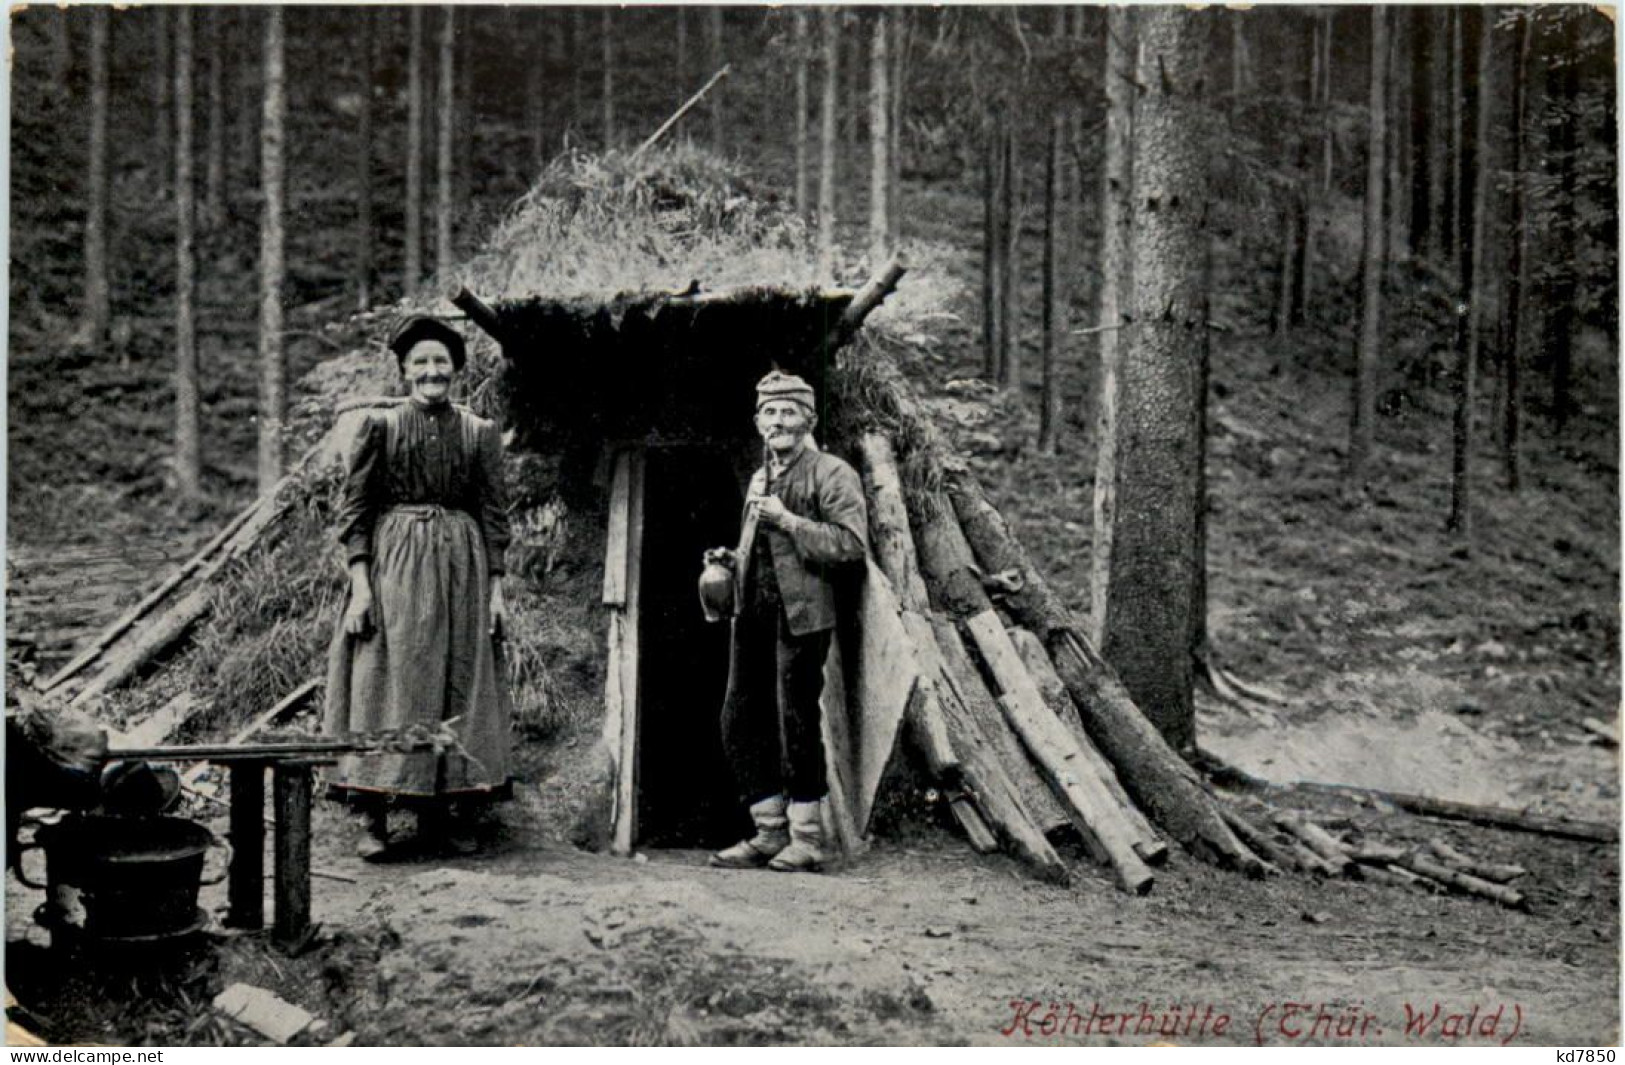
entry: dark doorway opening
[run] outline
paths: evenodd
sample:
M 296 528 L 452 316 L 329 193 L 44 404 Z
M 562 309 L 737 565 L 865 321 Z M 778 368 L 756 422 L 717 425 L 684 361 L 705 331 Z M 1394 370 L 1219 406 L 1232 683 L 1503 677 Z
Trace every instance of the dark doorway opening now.
M 727 621 L 705 622 L 695 587 L 705 549 L 733 545 L 738 539 L 744 487 L 756 456 L 749 443 L 741 442 L 656 448 L 647 452 L 644 497 L 644 527 L 640 583 L 639 690 L 638 844 L 645 846 L 719 848 L 749 834 L 749 824 L 720 744 L 720 711 L 727 684 L 730 630 Z

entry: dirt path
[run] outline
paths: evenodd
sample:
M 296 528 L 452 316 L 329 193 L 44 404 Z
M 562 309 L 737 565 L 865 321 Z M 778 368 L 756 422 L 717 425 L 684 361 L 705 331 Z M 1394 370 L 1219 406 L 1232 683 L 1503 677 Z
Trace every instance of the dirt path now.
M 1350 804 L 1322 809 L 1323 819 L 1397 840 L 1442 836 L 1479 855 L 1522 862 L 1532 870 L 1530 915 L 1392 886 L 1291 877 L 1256 883 L 1176 857 L 1149 898 L 1127 898 L 1084 860 L 1070 888 L 1036 884 L 1005 858 L 977 858 L 944 832 L 882 843 L 843 872 L 817 877 L 711 870 L 698 851 L 657 851 L 629 862 L 527 837 L 528 810 L 511 806 L 505 835 L 483 857 L 368 865 L 345 856 L 345 827 L 327 810 L 319 814 L 318 864 L 357 882 L 316 881 L 316 913 L 334 938 L 291 968 L 281 990 L 329 1020 L 327 1037 L 349 1029 L 360 1044 L 754 1043 L 1178 1043 L 1599 1044 L 1618 1040 L 1618 849 L 1449 826 Z M 1440 1010 L 1423 1034 L 1413 1025 Z M 1471 1033 L 1457 1030 L 1476 1007 Z

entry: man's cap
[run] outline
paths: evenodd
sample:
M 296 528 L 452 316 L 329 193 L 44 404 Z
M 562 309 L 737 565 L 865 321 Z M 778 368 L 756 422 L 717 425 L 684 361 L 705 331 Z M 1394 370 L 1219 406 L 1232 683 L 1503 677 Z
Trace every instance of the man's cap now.
M 415 345 L 424 341 L 438 341 L 445 345 L 456 369 L 460 371 L 466 363 L 466 343 L 458 331 L 441 319 L 425 315 L 412 315 L 403 320 L 396 328 L 389 341 L 388 348 L 395 354 L 398 363 L 402 363 Z
M 757 397 L 756 406 L 757 410 L 770 401 L 779 400 L 788 400 L 796 402 L 807 408 L 809 412 L 816 412 L 816 399 L 814 390 L 810 384 L 800 377 L 775 370 L 766 375 L 756 386 Z

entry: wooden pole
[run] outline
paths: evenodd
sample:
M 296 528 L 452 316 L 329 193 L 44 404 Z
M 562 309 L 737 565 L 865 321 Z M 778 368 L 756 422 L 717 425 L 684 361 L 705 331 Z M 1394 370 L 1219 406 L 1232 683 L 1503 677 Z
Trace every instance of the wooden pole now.
M 661 137 L 704 97 L 708 91 L 730 73 L 731 65 L 724 65 L 694 94 L 685 102 L 653 133 L 632 152 L 630 158 L 635 160 L 661 139 Z
M 235 762 L 229 769 L 230 791 L 229 834 L 232 847 L 232 859 L 228 875 L 228 912 L 225 923 L 230 927 L 253 931 L 263 928 L 264 830 L 264 776 L 267 762 L 261 760 Z
M 286 949 L 294 949 L 302 945 L 310 930 L 311 902 L 311 798 L 313 771 L 308 763 L 280 762 L 272 769 L 276 823 L 274 834 L 274 942 Z

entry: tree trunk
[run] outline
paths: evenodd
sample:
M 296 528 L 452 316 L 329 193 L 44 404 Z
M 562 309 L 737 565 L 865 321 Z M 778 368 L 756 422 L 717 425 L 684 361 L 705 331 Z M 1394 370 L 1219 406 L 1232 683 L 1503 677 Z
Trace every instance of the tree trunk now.
M 409 11 L 410 35 L 408 66 L 408 92 L 405 229 L 403 292 L 411 293 L 422 280 L 423 148 L 424 102 L 424 7 L 414 6 Z
M 109 149 L 108 140 L 110 21 L 110 9 L 99 5 L 91 7 L 89 52 L 90 90 L 87 168 L 87 205 L 84 238 L 85 277 L 82 328 L 92 350 L 100 350 L 107 341 L 110 322 L 110 291 L 108 269 L 108 237 Z
M 73 50 L 69 8 L 59 7 L 49 13 L 48 31 L 50 40 L 52 91 L 59 96 L 67 96 L 73 68 Z
M 1504 344 L 1503 357 L 1504 375 L 1501 443 L 1503 454 L 1503 470 L 1507 489 L 1516 492 L 1520 484 L 1519 452 L 1522 356 L 1522 298 L 1527 288 L 1526 267 L 1531 228 L 1525 215 L 1525 140 L 1527 133 L 1527 74 L 1533 34 L 1533 14 L 1525 11 L 1519 17 L 1518 47 L 1512 74 L 1511 106 L 1513 123 L 1509 167 L 1509 200 L 1506 215 L 1515 230 L 1508 240 L 1508 257 L 1506 269 Z
M 1062 281 L 1057 231 L 1061 222 L 1057 216 L 1061 198 L 1058 187 L 1064 151 L 1065 116 L 1058 108 L 1051 117 L 1045 179 L 1042 303 L 1042 388 L 1038 448 L 1041 453 L 1053 455 L 1057 451 L 1061 409 L 1057 353 L 1060 331 L 1065 328 L 1065 315 L 1057 302 Z
M 617 137 L 615 106 L 615 83 L 614 33 L 611 8 L 607 6 L 601 9 L 602 81 L 602 103 L 603 145 L 606 150 L 614 149 Z
M 586 15 L 584 9 L 576 7 L 571 9 L 569 21 L 569 43 L 568 54 L 572 60 L 569 64 L 571 73 L 570 82 L 570 93 L 571 109 L 569 123 L 574 124 L 579 123 L 585 111 L 584 88 L 583 84 L 585 65 L 586 34 L 585 23 Z
M 725 62 L 723 40 L 723 9 L 717 5 L 707 9 L 708 51 L 711 71 L 720 70 Z M 723 92 L 718 91 L 708 95 L 711 130 L 711 151 L 719 157 L 724 156 L 726 149 L 726 129 Z
M 686 7 L 678 6 L 676 10 L 675 45 L 675 58 L 677 90 L 677 102 L 679 106 L 688 99 L 691 89 L 689 81 Z M 797 7 L 797 13 L 805 17 L 803 10 Z
M 1107 104 L 1101 201 L 1102 233 L 1102 277 L 1097 311 L 1099 380 L 1096 392 L 1098 408 L 1096 423 L 1097 461 L 1094 489 L 1091 579 L 1090 642 L 1102 647 L 1110 618 L 1110 575 L 1108 567 L 1116 518 L 1117 455 L 1110 442 L 1116 439 L 1119 367 L 1131 328 L 1125 314 L 1132 277 L 1133 155 L 1134 84 L 1136 59 L 1135 8 L 1111 7 L 1106 10 L 1104 80 Z
M 990 382 L 997 379 L 1000 362 L 999 348 L 1001 300 L 1000 249 L 1002 245 L 999 208 L 1001 199 L 1002 161 L 999 129 L 1002 123 L 996 119 L 988 130 L 984 158 L 983 204 L 984 208 L 984 228 L 982 246 L 982 287 L 983 367 L 985 376 Z
M 1409 9 L 1411 42 L 1409 151 L 1411 164 L 1410 179 L 1409 247 L 1414 255 L 1425 256 L 1431 243 L 1431 229 L 1433 222 L 1431 197 L 1432 183 L 1431 143 L 1433 138 L 1432 126 L 1434 114 L 1431 92 L 1434 41 L 1431 34 L 1432 14 L 1427 7 L 1418 6 Z
M 444 288 L 449 279 L 453 263 L 452 228 L 453 173 L 455 114 L 456 24 L 454 7 L 448 6 L 443 9 L 439 58 L 439 110 L 437 124 L 437 182 L 435 268 L 438 283 Z
M 1447 233 L 1447 253 L 1458 266 L 1466 261 L 1467 234 L 1464 222 L 1467 212 L 1465 156 L 1465 36 L 1463 24 L 1464 12 L 1459 7 L 1450 10 L 1450 83 L 1449 87 L 1450 111 L 1450 172 L 1446 193 Z
M 1387 64 L 1389 36 L 1386 7 L 1374 6 L 1371 10 L 1372 37 L 1369 84 L 1367 160 L 1362 249 L 1362 311 L 1353 389 L 1353 408 L 1347 474 L 1350 485 L 1359 490 L 1364 484 L 1366 466 L 1373 446 L 1376 391 L 1381 358 L 1382 288 L 1387 230 L 1384 200 L 1385 157 L 1387 145 Z
M 1019 396 L 1021 388 L 1020 289 L 1021 172 L 1016 156 L 1016 142 L 1013 117 L 1005 112 L 1002 125 L 1000 227 L 1003 244 L 999 250 L 1001 261 L 999 275 L 1001 279 L 999 324 L 997 385 L 1004 390 L 1015 390 Z
M 1327 9 L 1322 16 L 1323 27 L 1320 37 L 1321 58 L 1320 71 L 1322 81 L 1321 92 L 1321 103 L 1327 118 L 1322 139 L 1322 195 L 1329 195 L 1332 190 L 1335 148 L 1330 115 L 1332 99 L 1332 61 L 1333 55 L 1332 40 L 1336 14 L 1335 9 Z
M 1453 228 L 1454 197 L 1450 185 L 1451 164 L 1452 102 L 1450 95 L 1451 59 L 1451 30 L 1452 12 L 1446 7 L 1422 7 L 1429 20 L 1429 130 L 1428 195 L 1430 222 L 1428 250 L 1439 262 L 1446 262 L 1450 253 Z
M 888 224 L 887 247 L 892 250 L 899 248 L 902 235 L 902 219 L 901 165 L 903 100 L 905 95 L 906 55 L 909 41 L 912 12 L 905 6 L 894 10 L 891 21 L 894 25 L 892 55 L 892 69 L 889 81 L 890 101 L 887 192 L 888 190 L 887 214 Z
M 1576 235 L 1576 163 L 1577 141 L 1574 109 L 1579 94 L 1579 71 L 1576 63 L 1563 63 L 1548 72 L 1548 94 L 1557 112 L 1548 123 L 1548 157 L 1555 172 L 1554 246 L 1561 248 L 1573 248 Z M 1549 310 L 1542 327 L 1542 345 L 1548 365 L 1554 431 L 1565 435 L 1574 407 L 1572 391 L 1572 341 L 1574 328 L 1577 273 L 1574 263 L 1566 256 L 1557 256 L 1544 303 Z M 1562 39 L 1568 45 L 1573 37 L 1566 33 Z
M 260 137 L 263 121 L 263 84 L 257 77 L 256 65 L 251 62 L 235 63 L 234 98 L 238 102 L 233 119 L 235 126 L 235 141 L 231 164 L 238 174 L 240 187 L 252 187 L 258 182 Z M 234 54 L 251 55 L 260 48 L 263 35 L 263 6 L 245 5 L 236 9 Z
M 1230 10 L 1226 12 L 1231 31 L 1231 96 L 1238 106 L 1251 81 L 1251 60 L 1245 36 L 1244 21 L 1244 11 Z
M 807 151 L 810 49 L 807 30 L 808 13 L 802 6 L 792 9 L 793 36 L 792 59 L 794 66 L 795 98 L 795 116 L 793 124 L 795 167 L 795 211 L 800 218 L 806 218 L 810 208 L 808 155 Z
M 878 269 L 888 260 L 890 224 L 887 215 L 889 196 L 890 104 L 887 81 L 889 72 L 890 18 L 883 9 L 876 13 L 872 30 L 869 97 L 869 127 L 871 151 L 869 237 L 871 268 Z
M 1404 12 L 1397 12 L 1388 17 L 1387 52 L 1383 62 L 1386 86 L 1385 95 L 1387 104 L 1384 180 L 1385 227 L 1384 248 L 1384 284 L 1391 289 L 1397 278 L 1393 276 L 1399 256 L 1410 245 L 1409 211 L 1409 124 L 1414 110 L 1408 98 L 1408 79 L 1399 76 L 1407 67 Z
M 454 152 L 454 163 L 456 170 L 455 203 L 470 205 L 474 197 L 474 164 L 478 150 L 477 138 L 481 108 L 475 105 L 476 95 L 475 79 L 478 68 L 474 57 L 485 54 L 477 45 L 475 33 L 475 16 L 481 9 L 471 6 L 458 32 L 458 60 L 457 91 L 454 114 L 456 118 L 457 146 Z
M 839 10 L 823 9 L 822 14 L 824 80 L 821 111 L 820 175 L 818 197 L 818 248 L 820 277 L 833 282 L 835 274 L 836 170 L 839 58 Z
M 358 121 L 357 174 L 357 214 L 358 248 L 356 270 L 357 308 L 364 311 L 372 305 L 372 278 L 374 267 L 373 200 L 373 90 L 375 51 L 373 11 L 364 9 L 361 13 L 360 102 Z
M 1462 291 L 1466 308 L 1465 335 L 1458 338 L 1457 403 L 1454 420 L 1451 507 L 1448 528 L 1457 544 L 1464 549 L 1470 547 L 1472 532 L 1471 458 L 1473 447 L 1478 368 L 1488 302 L 1488 279 L 1484 270 L 1489 221 L 1487 207 L 1490 188 L 1490 154 L 1488 148 L 1492 118 L 1493 17 L 1486 13 L 1481 22 L 1478 62 L 1476 157 L 1465 173 L 1469 184 L 1471 208 L 1470 225 L 1463 224 L 1462 231 L 1471 235 L 1462 243 Z M 1469 193 L 1464 190 L 1463 199 L 1469 199 Z
M 546 78 L 551 49 L 538 42 L 553 37 L 552 12 L 544 10 L 526 12 L 532 20 L 532 33 L 536 41 L 527 70 L 525 102 L 525 123 L 530 135 L 531 165 L 534 172 L 539 173 L 546 163 L 547 153 L 547 115 Z
M 205 178 L 204 215 L 211 227 L 217 226 L 224 220 L 226 195 L 224 82 L 225 11 L 217 6 L 208 10 L 208 53 L 205 149 Z
M 265 90 L 260 154 L 261 164 L 262 211 L 260 261 L 259 352 L 260 361 L 258 471 L 259 488 L 262 494 L 272 489 L 283 473 L 283 426 L 286 408 L 282 297 L 284 277 L 284 174 L 283 163 L 285 108 L 284 85 L 284 8 L 277 6 L 268 8 L 265 14 L 264 56 Z
M 1201 60 L 1201 18 L 1192 11 L 1169 7 L 1139 11 L 1137 80 L 1141 93 L 1134 118 L 1132 342 L 1117 366 L 1116 433 L 1099 446 L 1112 449 L 1115 502 L 1105 570 L 1109 620 L 1102 649 L 1140 708 L 1177 750 L 1191 749 L 1195 742 L 1192 697 L 1194 675 L 1190 646 L 1197 579 L 1198 439 L 1199 371 L 1189 347 L 1207 325 L 1201 320 L 1206 187 L 1197 98 Z
M 154 104 L 154 139 L 156 147 L 155 183 L 160 197 L 166 194 L 170 176 L 169 172 L 173 159 L 174 110 L 172 72 L 172 36 L 171 11 L 162 6 L 156 6 L 152 9 L 154 20 L 154 39 L 152 57 L 155 75 Z
M 177 491 L 183 500 L 196 501 L 201 495 L 201 466 L 199 436 L 199 395 L 194 313 L 196 278 L 194 251 L 193 97 L 193 9 L 183 6 L 176 8 L 174 90 L 176 114 L 175 172 L 177 216 L 176 255 L 175 473 Z

